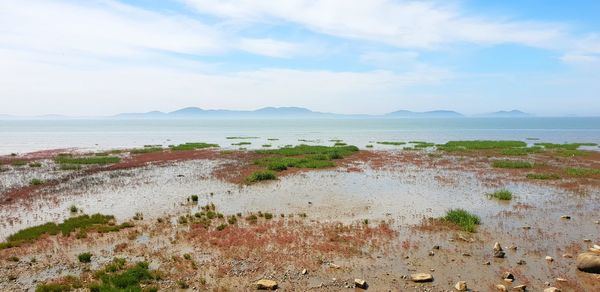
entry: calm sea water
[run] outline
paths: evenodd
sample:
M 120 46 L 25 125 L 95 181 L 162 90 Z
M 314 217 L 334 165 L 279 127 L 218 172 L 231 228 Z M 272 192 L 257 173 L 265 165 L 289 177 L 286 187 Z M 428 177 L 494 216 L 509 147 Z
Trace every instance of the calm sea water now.
M 600 117 L 579 118 L 485 118 L 389 119 L 279 119 L 229 119 L 144 120 L 0 120 L 0 154 L 19 153 L 48 149 L 76 147 L 85 150 L 93 150 L 132 147 L 140 147 L 147 144 L 160 144 L 165 145 L 189 142 L 207 142 L 220 144 L 223 148 L 239 148 L 230 144 L 241 141 L 225 139 L 229 136 L 251 136 L 260 138 L 244 140 L 251 142 L 246 148 L 260 148 L 264 144 L 270 144 L 274 147 L 291 144 L 308 143 L 329 145 L 331 139 L 342 139 L 347 143 L 362 147 L 375 141 L 403 141 L 418 140 L 442 143 L 449 140 L 496 139 L 514 139 L 535 142 L 526 138 L 536 138 L 542 141 L 562 143 L 567 142 L 593 142 L 600 143 Z M 376 145 L 376 148 L 393 148 L 393 146 Z M 268 141 L 267 138 L 278 138 L 278 141 Z M 298 140 L 309 140 L 313 142 L 303 142 Z

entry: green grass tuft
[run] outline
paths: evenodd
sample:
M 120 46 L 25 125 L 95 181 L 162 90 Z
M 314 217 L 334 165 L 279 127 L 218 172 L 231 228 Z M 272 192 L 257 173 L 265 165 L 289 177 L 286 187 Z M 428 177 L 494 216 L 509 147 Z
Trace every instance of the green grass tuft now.
M 54 159 L 56 162 L 62 165 L 64 164 L 73 165 L 82 165 L 101 164 L 105 164 L 118 163 L 120 160 L 120 158 L 115 156 L 105 156 L 83 157 L 61 156 L 60 155 Z
M 22 245 L 20 244 L 33 241 L 44 235 L 55 235 L 60 233 L 66 237 L 76 230 L 80 230 L 80 232 L 84 233 L 90 230 L 95 230 L 101 233 L 116 231 L 133 226 L 129 223 L 124 223 L 120 225 L 113 225 L 114 217 L 109 215 L 93 214 L 95 215 L 84 215 L 67 219 L 63 223 L 57 224 L 52 222 L 41 225 L 30 227 L 19 231 L 7 237 L 6 242 L 0 244 L 0 249 Z
M 189 143 L 180 144 L 175 146 L 171 146 L 171 150 L 180 151 L 184 151 L 200 149 L 211 148 L 215 148 L 220 146 L 217 144 L 212 144 L 200 142 L 187 142 Z
M 472 150 L 500 149 L 525 147 L 528 145 L 522 141 L 501 140 L 497 141 L 493 140 L 467 140 L 465 141 L 450 141 L 444 144 L 437 146 L 439 150 L 451 151 Z
M 226 137 L 226 139 L 258 139 L 261 137 L 249 136 L 229 136 L 231 137 Z
M 527 161 L 513 160 L 497 160 L 493 161 L 492 166 L 496 168 L 504 168 L 517 169 L 532 168 L 533 164 L 532 163 Z
M 465 231 L 470 232 L 476 232 L 476 226 L 480 224 L 480 219 L 478 216 L 474 215 L 463 209 L 452 209 L 447 211 L 446 215 L 443 219 L 448 222 L 452 223 L 460 227 Z
M 512 198 L 512 192 L 509 191 L 505 189 L 501 190 L 498 190 L 494 192 L 486 194 L 490 197 L 493 198 L 500 200 L 511 200 Z
M 251 183 L 268 180 L 273 180 L 277 179 L 276 175 L 273 172 L 269 171 L 258 171 L 253 173 L 246 178 L 247 183 Z
M 530 154 L 543 152 L 543 148 L 542 148 L 538 146 L 533 146 L 535 147 L 515 148 L 511 148 L 503 149 L 500 153 L 503 155 L 518 156 L 522 156 Z
M 35 186 L 37 186 L 45 184 L 45 181 L 40 179 L 33 179 L 30 181 L 30 185 Z
M 90 263 L 91 261 L 92 254 L 88 252 L 85 252 L 80 254 L 79 253 L 78 258 L 79 262 L 84 263 Z
M 573 168 L 568 168 L 567 170 L 567 174 L 571 176 L 582 177 L 592 176 L 600 174 L 600 169 L 590 168 L 577 167 Z
M 529 179 L 548 180 L 553 180 L 560 179 L 560 176 L 556 174 L 552 173 L 529 173 L 525 176 Z
M 390 145 L 397 146 L 406 144 L 406 142 L 402 142 L 388 141 L 378 141 L 377 144 L 386 145 Z
M 236 146 L 249 145 L 253 144 L 251 142 L 241 141 L 243 142 L 233 143 L 230 145 Z
M 146 147 L 142 148 L 138 148 L 130 150 L 130 153 L 133 154 L 141 154 L 157 152 L 163 151 L 163 148 L 161 147 Z

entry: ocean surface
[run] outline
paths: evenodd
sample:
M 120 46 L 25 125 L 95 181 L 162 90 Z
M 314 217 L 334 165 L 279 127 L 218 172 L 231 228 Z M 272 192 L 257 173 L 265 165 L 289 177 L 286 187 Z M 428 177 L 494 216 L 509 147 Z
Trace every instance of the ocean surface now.
M 230 145 L 245 140 L 252 144 L 242 146 L 249 149 L 261 148 L 265 144 L 269 144 L 273 147 L 301 144 L 315 144 L 330 145 L 334 143 L 329 140 L 338 139 L 361 148 L 378 141 L 425 141 L 441 143 L 451 140 L 493 139 L 498 140 L 523 140 L 529 143 L 542 142 L 591 142 L 600 143 L 600 117 L 567 117 L 565 118 L 457 118 L 379 119 L 375 118 L 355 119 L 208 119 L 112 120 L 108 119 L 82 120 L 0 120 L 0 155 L 15 153 L 23 153 L 41 150 L 65 148 L 77 148 L 83 151 L 122 148 L 140 147 L 150 144 L 168 145 L 189 142 L 203 142 L 216 143 L 225 148 L 237 149 L 241 146 Z M 259 137 L 243 140 L 225 138 L 232 136 Z M 399 147 L 374 144 L 376 149 L 386 149 Z M 268 141 L 269 137 L 279 139 L 275 141 Z

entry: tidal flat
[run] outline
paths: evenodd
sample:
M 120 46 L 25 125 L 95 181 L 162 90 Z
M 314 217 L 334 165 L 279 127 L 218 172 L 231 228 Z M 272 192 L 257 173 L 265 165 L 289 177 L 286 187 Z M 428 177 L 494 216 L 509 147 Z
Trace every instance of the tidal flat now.
M 538 292 L 554 286 L 562 291 L 597 291 L 600 287 L 600 273 L 578 268 L 578 255 L 600 253 L 600 153 L 569 144 L 536 144 L 535 152 L 519 141 L 453 141 L 439 145 L 422 141 L 407 143 L 426 146 L 407 150 L 397 147 L 363 150 L 336 140 L 337 146 L 300 145 L 261 150 L 222 150 L 215 145 L 197 142 L 143 151 L 137 148 L 86 154 L 70 148 L 0 158 L 0 291 L 162 291 L 185 290 L 216 291 L 251 291 L 264 287 L 288 291 L 334 291 L 360 289 L 375 291 L 452 291 L 461 280 L 473 291 L 486 291 L 522 289 Z M 100 224 L 86 218 L 102 218 Z

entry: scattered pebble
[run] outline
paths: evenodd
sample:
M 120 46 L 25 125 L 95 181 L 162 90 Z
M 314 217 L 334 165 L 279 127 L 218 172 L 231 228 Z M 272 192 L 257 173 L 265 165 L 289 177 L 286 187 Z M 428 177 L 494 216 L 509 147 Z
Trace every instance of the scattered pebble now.
M 277 289 L 278 285 L 276 281 L 266 279 L 262 279 L 255 283 L 257 289 L 264 290 L 273 290 Z
M 410 275 L 412 281 L 415 282 L 429 282 L 433 281 L 433 278 L 431 274 L 423 273 L 416 273 Z
M 550 287 L 543 290 L 545 292 L 560 292 L 561 290 L 555 287 Z
M 363 289 L 366 289 L 368 285 L 367 284 L 365 280 L 356 278 L 355 280 L 354 278 L 354 283 L 355 287 Z
M 526 291 L 527 288 L 526 285 L 517 285 L 519 286 L 515 286 L 511 289 L 514 291 Z
M 506 286 L 502 285 L 503 284 L 498 284 L 497 286 L 496 284 L 496 289 L 499 291 L 507 291 L 507 290 Z
M 545 259 L 546 260 L 550 262 L 552 262 L 554 259 L 550 256 L 546 256 Z
M 455 284 L 454 288 L 458 291 L 467 291 L 467 285 L 465 281 L 459 281 Z
M 568 220 L 571 219 L 571 216 L 567 215 L 563 215 L 559 218 L 564 219 Z

